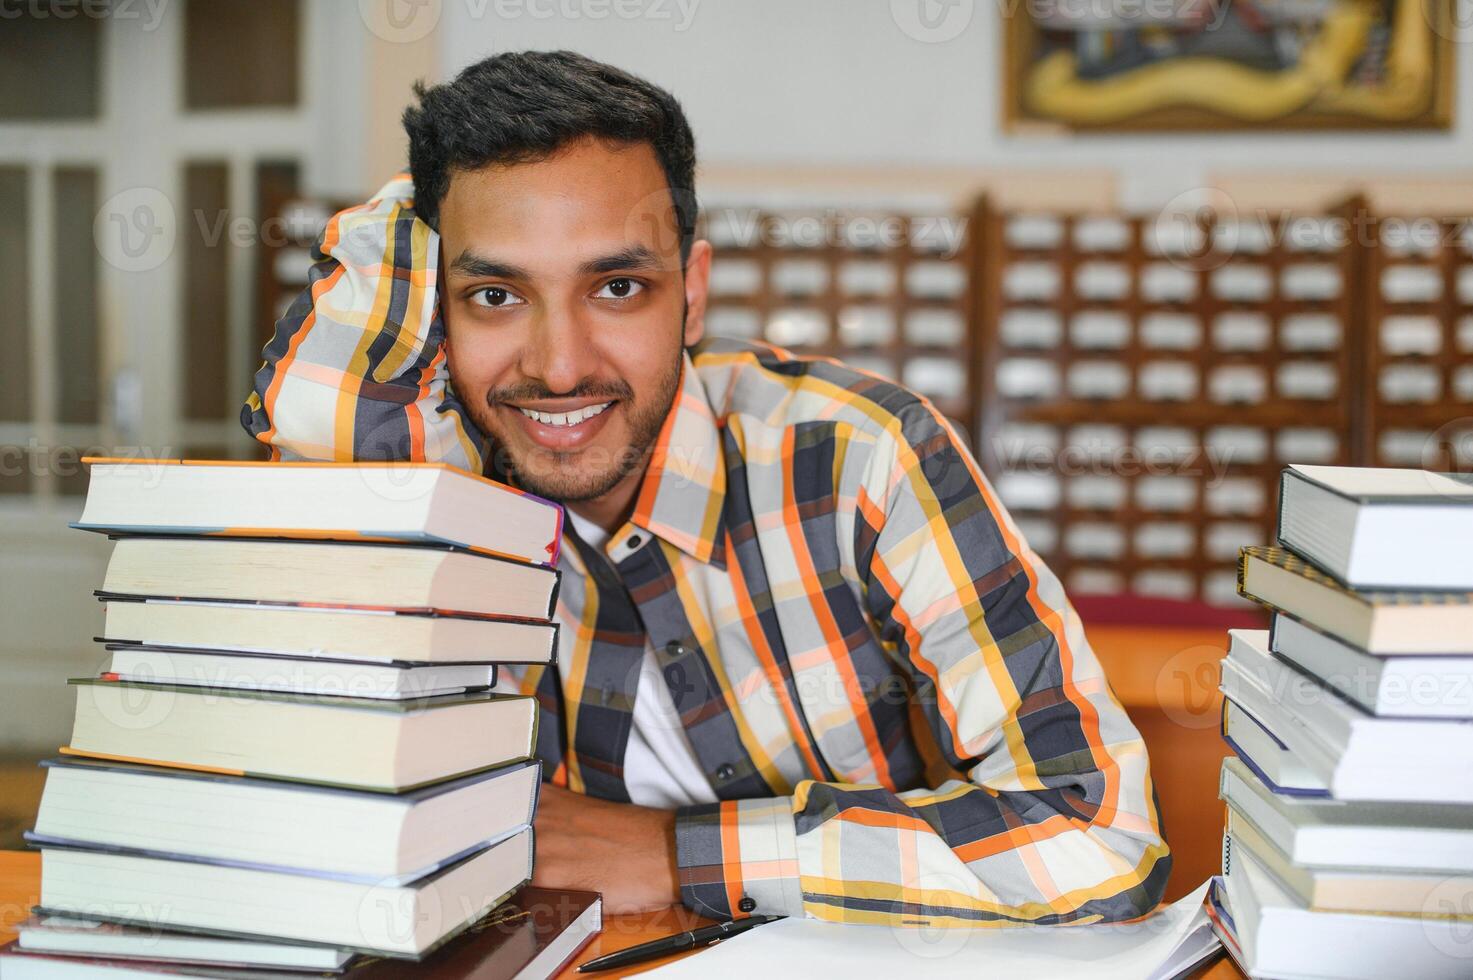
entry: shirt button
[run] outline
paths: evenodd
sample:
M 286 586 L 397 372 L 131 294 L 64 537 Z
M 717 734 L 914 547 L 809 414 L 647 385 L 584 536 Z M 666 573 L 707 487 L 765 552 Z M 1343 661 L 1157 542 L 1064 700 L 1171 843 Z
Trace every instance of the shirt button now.
M 744 895 L 739 901 L 737 907 L 740 912 L 745 913 L 750 913 L 755 910 L 757 904 L 753 898 Z
M 632 550 L 638 548 L 643 542 L 641 535 L 633 534 L 627 539 L 627 547 Z
M 665 650 L 667 655 L 671 657 L 682 657 L 689 651 L 678 641 L 672 641 L 666 644 Z
M 725 763 L 718 767 L 716 771 L 716 775 L 719 780 L 724 781 L 732 779 L 735 775 L 735 768 L 729 763 Z

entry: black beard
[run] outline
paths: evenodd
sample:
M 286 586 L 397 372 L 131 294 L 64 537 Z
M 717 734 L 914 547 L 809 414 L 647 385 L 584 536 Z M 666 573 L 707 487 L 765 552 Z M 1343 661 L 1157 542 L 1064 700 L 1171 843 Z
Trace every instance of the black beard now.
M 491 474 L 538 496 L 565 503 L 596 499 L 612 491 L 626 476 L 644 469 L 679 391 L 684 352 L 682 347 L 675 364 L 646 406 L 637 407 L 632 390 L 625 383 L 581 385 L 572 392 L 553 393 L 542 387 L 528 384 L 488 391 L 484 405 L 471 412 L 473 422 L 489 437 Z M 630 443 L 621 450 L 599 455 L 608 455 L 607 465 L 588 475 L 572 475 L 561 469 L 573 459 L 589 460 L 595 449 L 563 454 L 534 448 L 529 458 L 518 459 L 504 443 L 496 443 L 486 419 L 475 417 L 483 411 L 494 412 L 497 405 L 513 400 L 532 400 L 557 397 L 590 397 L 614 399 L 628 414 L 631 432 Z

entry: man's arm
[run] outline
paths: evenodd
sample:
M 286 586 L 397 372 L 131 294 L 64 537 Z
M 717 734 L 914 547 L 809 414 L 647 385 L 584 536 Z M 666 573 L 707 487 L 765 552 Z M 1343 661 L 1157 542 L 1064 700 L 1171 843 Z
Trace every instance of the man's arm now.
M 648 911 L 681 904 L 681 893 L 675 859 L 673 811 L 593 798 L 550 783 L 542 786 L 536 814 L 533 885 L 559 889 L 593 890 L 602 893 L 606 913 L 619 914 Z
M 445 361 L 445 332 L 437 301 L 438 235 L 412 212 L 412 182 L 401 174 L 366 204 L 340 212 L 331 219 L 314 251 L 308 286 L 279 321 L 240 417 L 250 435 L 272 448 L 272 459 L 357 460 L 409 460 L 447 463 L 480 473 L 484 441 L 454 398 Z
M 677 819 L 678 860 L 686 905 L 719 918 L 747 912 L 809 916 L 843 922 L 984 926 L 1120 920 L 1145 913 L 1160 900 L 1170 868 L 1143 742 L 1111 691 L 1055 576 L 1030 552 L 962 443 L 927 403 L 910 405 L 867 460 L 844 467 L 847 494 L 859 502 L 851 545 L 858 589 L 881 639 L 909 669 L 917 702 L 941 757 L 958 778 L 896 794 L 878 786 L 802 781 L 791 797 L 723 802 L 683 809 Z

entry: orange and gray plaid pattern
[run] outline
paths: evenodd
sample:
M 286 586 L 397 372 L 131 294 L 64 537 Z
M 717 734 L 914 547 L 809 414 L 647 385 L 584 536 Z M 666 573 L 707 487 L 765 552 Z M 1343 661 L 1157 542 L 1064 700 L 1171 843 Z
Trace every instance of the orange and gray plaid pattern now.
M 556 665 L 507 671 L 541 706 L 538 752 L 549 778 L 582 793 L 627 801 L 623 766 L 645 638 L 652 644 L 689 742 L 720 801 L 677 813 L 677 848 L 685 902 L 718 918 L 752 912 L 867 923 L 984 926 L 1094 922 L 1142 915 L 1160 899 L 1170 868 L 1143 741 L 1114 696 L 1055 575 L 1032 553 L 956 433 L 925 399 L 875 376 L 765 346 L 712 339 L 688 352 L 676 406 L 665 422 L 630 519 L 597 551 L 569 530 L 557 614 L 563 638 Z M 413 216 L 408 178 L 400 178 L 367 205 L 338 215 L 327 228 L 309 288 L 278 325 L 242 420 L 281 459 L 421 458 L 481 469 L 487 446 L 455 399 L 445 363 L 443 326 L 433 302 L 438 246 L 434 232 Z

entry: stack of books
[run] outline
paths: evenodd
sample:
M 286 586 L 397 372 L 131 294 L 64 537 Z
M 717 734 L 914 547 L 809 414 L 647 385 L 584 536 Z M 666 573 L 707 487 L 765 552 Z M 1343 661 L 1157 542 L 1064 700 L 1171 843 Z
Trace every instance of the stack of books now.
M 1224 762 L 1219 790 L 1227 805 L 1222 872 L 1208 896 L 1208 910 L 1223 941 L 1249 975 L 1279 978 L 1473 977 L 1473 481 L 1414 470 L 1290 466 L 1282 477 L 1278 536 L 1281 547 L 1249 547 L 1241 553 L 1239 592 L 1272 610 L 1271 631 L 1234 630 L 1222 671 L 1224 735 L 1237 756 Z
M 494 693 L 498 664 L 553 662 L 561 512 L 555 505 L 462 471 L 433 465 L 277 464 L 92 460 L 88 498 L 79 526 L 116 539 L 102 591 L 107 659 L 100 676 L 75 680 L 76 710 L 71 742 L 48 767 L 32 843 L 42 851 L 41 906 L 0 961 L 5 978 L 57 976 L 86 962 L 95 971 L 147 961 L 179 968 L 241 967 L 340 972 L 370 956 L 419 960 L 485 920 L 532 877 L 532 827 L 540 783 L 534 698 Z M 597 896 L 582 905 L 551 937 L 569 943 L 598 931 Z

